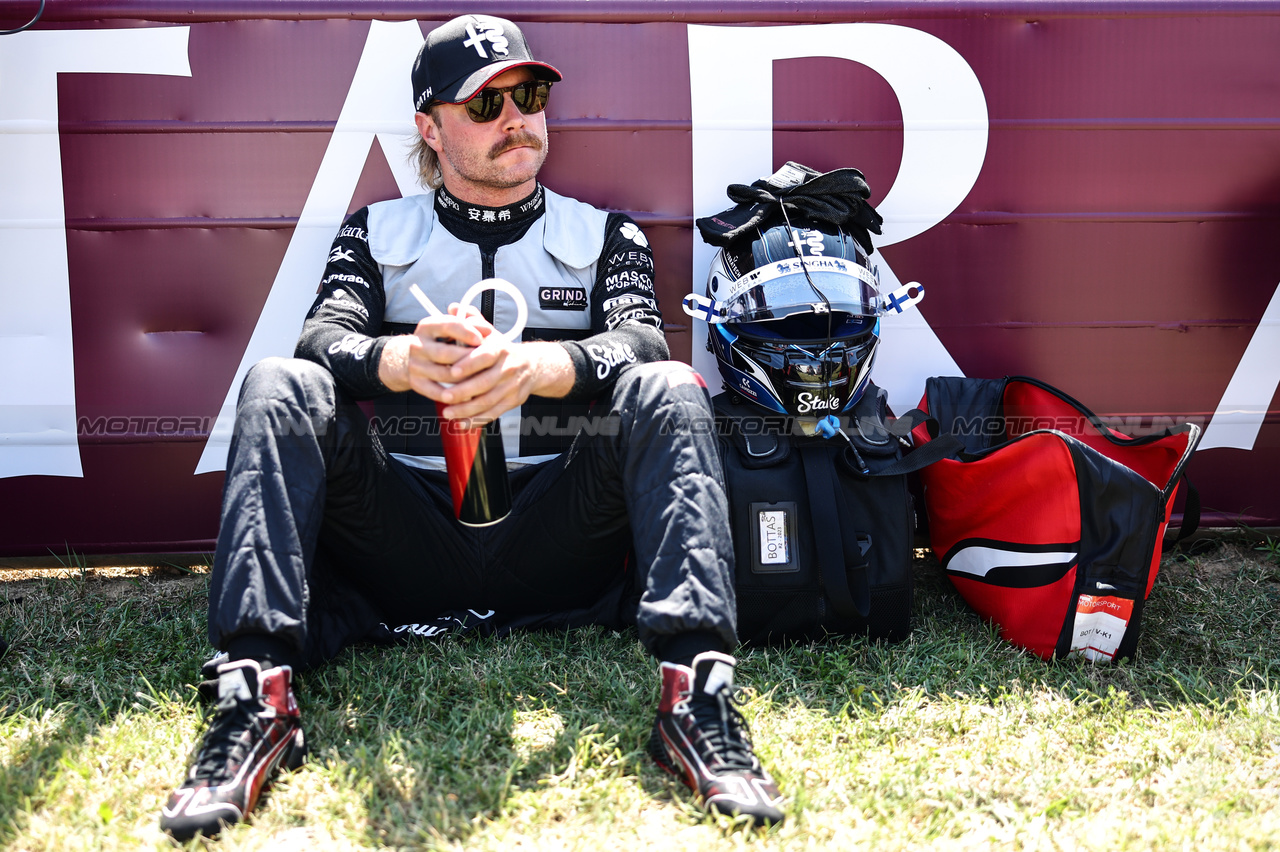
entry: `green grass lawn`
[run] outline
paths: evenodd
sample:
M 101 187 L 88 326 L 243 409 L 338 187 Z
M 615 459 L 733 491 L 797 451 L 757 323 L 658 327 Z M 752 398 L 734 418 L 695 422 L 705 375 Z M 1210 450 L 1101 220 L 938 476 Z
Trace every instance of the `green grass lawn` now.
M 856 639 L 742 653 L 739 674 L 758 751 L 788 797 L 788 823 L 768 832 L 744 831 L 700 816 L 687 793 L 650 764 L 643 751 L 657 699 L 656 667 L 631 634 L 597 630 L 347 650 L 335 663 L 299 678 L 299 697 L 313 754 L 304 769 L 280 779 L 249 823 L 191 848 L 256 849 L 466 848 L 471 849 L 1001 848 L 1062 849 L 1255 849 L 1280 847 L 1280 564 L 1249 546 L 1226 541 L 1198 559 L 1167 558 L 1149 604 L 1137 659 L 1125 665 L 1048 664 L 1004 644 L 957 599 L 932 559 L 918 559 L 915 634 L 898 646 Z M 158 574 L 104 580 L 92 570 L 77 577 L 0 582 L 0 634 L 15 646 L 0 662 L 0 850 L 173 848 L 156 827 L 160 804 L 182 776 L 201 729 L 203 709 L 192 686 L 208 653 L 204 629 L 207 577 Z

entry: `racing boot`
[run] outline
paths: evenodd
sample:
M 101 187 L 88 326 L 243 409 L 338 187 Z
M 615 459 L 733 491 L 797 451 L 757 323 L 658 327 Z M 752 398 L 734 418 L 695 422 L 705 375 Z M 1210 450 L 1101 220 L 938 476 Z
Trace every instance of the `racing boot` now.
M 662 691 L 659 708 L 649 743 L 649 753 L 658 765 L 682 780 L 693 792 L 698 805 L 708 812 L 746 818 L 754 825 L 780 824 L 784 818 L 781 792 L 755 755 L 748 730 L 733 693 L 734 658 L 718 652 L 706 652 L 694 657 L 692 668 L 668 662 L 661 663 Z
M 301 766 L 307 753 L 298 706 L 291 688 L 292 668 L 283 665 L 263 671 L 254 660 L 239 660 L 218 665 L 218 705 L 187 779 L 170 797 L 162 809 L 159 827 L 181 842 L 199 834 L 209 837 L 244 819 L 258 801 L 261 791 L 281 765 L 293 770 Z

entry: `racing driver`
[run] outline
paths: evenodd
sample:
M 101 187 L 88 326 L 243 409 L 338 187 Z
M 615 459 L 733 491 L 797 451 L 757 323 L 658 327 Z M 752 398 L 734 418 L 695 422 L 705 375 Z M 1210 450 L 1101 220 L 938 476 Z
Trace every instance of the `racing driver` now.
M 374 204 L 353 213 L 339 231 L 293 357 L 257 363 L 243 382 L 229 457 L 209 602 L 209 641 L 226 654 L 206 665 L 218 703 L 188 776 L 163 807 L 160 826 L 181 841 L 244 820 L 275 771 L 300 765 L 306 749 L 292 673 L 326 661 L 350 643 L 392 635 L 391 628 L 464 612 L 495 626 L 634 622 L 643 645 L 659 659 L 660 699 L 648 751 L 659 764 L 689 785 L 701 807 L 761 824 L 782 821 L 780 792 L 753 752 L 747 726 L 732 701 L 736 642 L 732 544 L 715 438 L 692 424 L 712 419 L 705 383 L 689 366 L 669 360 L 653 283 L 653 259 L 646 237 L 632 219 L 558 195 L 536 180 L 549 148 L 544 108 L 561 72 L 535 59 L 517 25 L 496 17 L 465 14 L 431 31 L 412 69 L 418 168 L 427 193 Z M 437 413 L 447 420 L 502 423 L 513 500 L 510 514 L 492 526 L 472 528 L 456 521 L 441 452 Z M 511 297 L 489 290 L 473 310 L 457 306 L 471 285 L 486 278 L 506 279 L 524 295 L 529 317 L 518 341 L 501 334 L 515 323 Z M 427 316 L 413 286 L 447 311 Z M 373 400 L 373 427 L 355 403 Z

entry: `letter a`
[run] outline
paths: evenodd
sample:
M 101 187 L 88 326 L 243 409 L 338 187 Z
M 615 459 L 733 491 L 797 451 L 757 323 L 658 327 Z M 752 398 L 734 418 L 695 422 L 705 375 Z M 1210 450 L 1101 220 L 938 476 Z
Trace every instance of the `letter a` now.
M 416 192 L 416 175 L 406 161 L 406 142 L 416 135 L 409 70 L 424 40 L 417 21 L 391 23 L 374 20 L 371 25 L 361 58 L 327 149 L 274 282 L 195 471 L 197 474 L 225 469 L 239 389 L 249 368 L 267 356 L 292 354 L 301 321 L 312 303 L 333 239 L 344 218 L 376 135 L 385 153 L 401 194 Z
M 0 476 L 46 475 L 79 477 L 83 475 L 78 443 L 69 274 L 56 81 L 59 73 L 93 73 L 190 75 L 187 26 L 158 28 L 29 31 L 6 36 L 0 41 L 0 213 L 0 256 L 5 257 L 5 274 L 0 279 L 0 415 Z

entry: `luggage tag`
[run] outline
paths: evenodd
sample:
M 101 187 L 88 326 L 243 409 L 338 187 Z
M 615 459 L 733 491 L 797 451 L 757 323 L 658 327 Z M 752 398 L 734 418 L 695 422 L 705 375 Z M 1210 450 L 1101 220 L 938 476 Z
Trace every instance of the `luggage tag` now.
M 901 314 L 918 303 L 924 298 L 925 292 L 924 285 L 917 282 L 909 282 L 881 298 L 881 313 L 887 313 L 891 311 Z
M 691 292 L 682 299 L 682 307 L 685 313 L 690 316 L 708 323 L 722 323 L 726 321 L 724 303 L 717 300 L 702 296 Z

